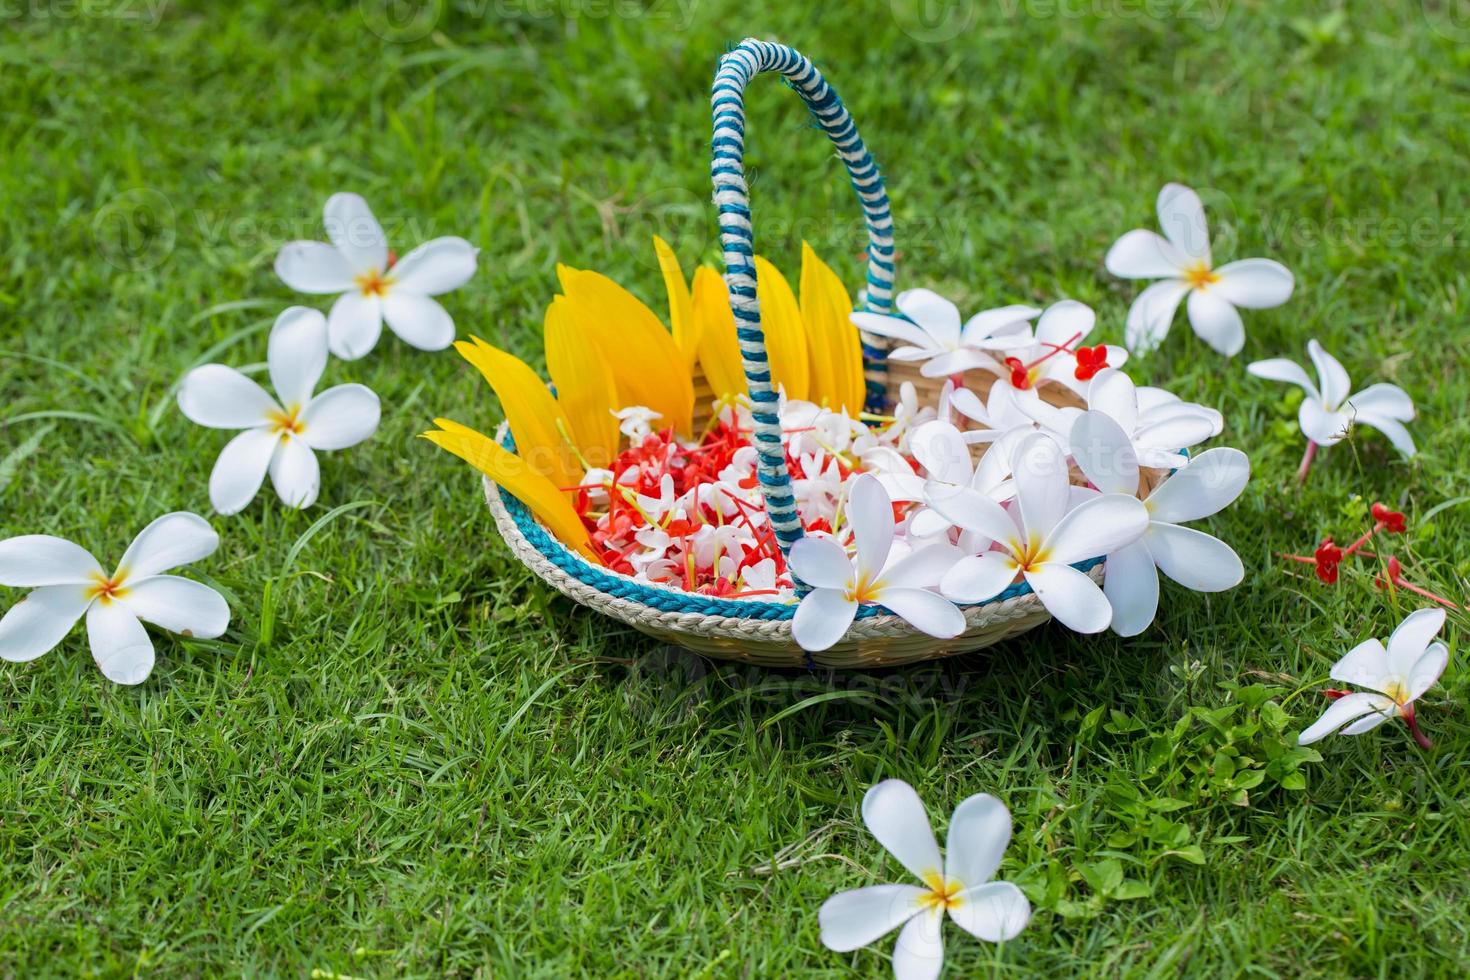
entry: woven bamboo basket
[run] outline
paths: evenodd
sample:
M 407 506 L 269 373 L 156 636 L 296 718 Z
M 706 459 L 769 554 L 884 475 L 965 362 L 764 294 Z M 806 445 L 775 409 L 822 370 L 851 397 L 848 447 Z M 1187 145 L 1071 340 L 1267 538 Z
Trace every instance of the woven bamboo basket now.
M 796 603 L 710 597 L 639 581 L 593 564 L 558 542 L 517 499 L 486 478 L 485 495 L 497 527 L 514 555 L 540 578 L 575 601 L 659 639 L 708 655 L 773 667 L 868 668 L 907 664 L 980 649 L 1039 626 L 1051 617 L 1026 584 L 1016 583 L 990 601 L 963 607 L 968 629 L 956 638 L 940 639 L 923 634 L 880 607 L 864 606 L 841 642 L 825 651 L 808 655 L 790 636 Z M 757 74 L 778 73 L 800 95 L 843 159 L 864 214 L 869 235 L 867 281 L 861 308 L 879 314 L 892 314 L 894 263 L 893 225 L 882 177 L 843 104 L 809 59 L 788 46 L 748 38 L 722 57 L 712 89 L 714 202 L 718 207 L 726 275 L 753 411 L 753 442 L 760 460 L 757 470 L 768 515 L 783 553 L 802 535 L 786 463 L 757 304 L 751 214 L 743 164 L 745 129 L 743 92 Z M 913 381 L 924 404 L 935 404 L 944 379 L 923 378 L 914 366 L 887 362 L 885 340 L 863 334 L 868 409 L 890 411 L 903 381 Z M 1081 405 L 1072 393 L 1051 384 L 1042 395 L 1057 405 Z M 1076 566 L 1101 583 L 1104 563 L 1100 556 Z M 975 392 L 985 398 L 991 376 L 975 371 Z M 1148 489 L 1167 474 L 1145 473 Z M 708 395 L 708 386 L 696 378 L 695 389 Z M 508 431 L 502 427 L 500 441 L 509 445 Z

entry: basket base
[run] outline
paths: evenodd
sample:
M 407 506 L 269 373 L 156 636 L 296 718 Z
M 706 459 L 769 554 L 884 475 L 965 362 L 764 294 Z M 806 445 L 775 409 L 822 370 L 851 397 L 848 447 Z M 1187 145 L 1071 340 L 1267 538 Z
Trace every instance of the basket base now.
M 845 640 L 823 652 L 810 654 L 810 664 L 820 667 L 843 669 L 868 669 L 899 666 L 977 651 L 1021 634 L 1047 622 L 1051 617 L 1037 602 L 1035 610 L 1003 624 L 988 623 L 947 641 L 921 634 L 873 637 L 856 640 Z M 807 655 L 788 638 L 783 641 L 704 635 L 665 629 L 632 620 L 631 625 L 643 633 L 674 646 L 716 659 L 742 662 L 772 668 L 807 666 Z

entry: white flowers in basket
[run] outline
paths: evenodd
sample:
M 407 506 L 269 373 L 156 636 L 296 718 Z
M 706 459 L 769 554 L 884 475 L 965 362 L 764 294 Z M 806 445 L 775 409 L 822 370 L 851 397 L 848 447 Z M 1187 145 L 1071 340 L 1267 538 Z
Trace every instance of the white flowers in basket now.
M 1229 545 L 1184 524 L 1211 516 L 1238 498 L 1249 477 L 1249 462 L 1241 451 L 1218 447 L 1191 457 L 1190 450 L 1223 430 L 1221 413 L 1155 388 L 1139 388 L 1117 366 L 1127 353 L 1104 347 L 1076 347 L 1093 326 L 1092 310 L 1072 300 L 1052 305 L 1032 331 L 1029 307 L 1009 307 L 979 315 L 962 329 L 955 306 L 927 291 L 901 294 L 896 305 L 919 323 L 863 313 L 852 318 L 865 329 L 908 342 L 893 355 L 899 360 L 924 361 L 924 375 L 949 377 L 936 416 L 907 433 L 906 453 L 875 449 L 863 461 L 877 473 L 848 480 L 832 533 L 809 534 L 792 549 L 791 570 L 808 587 L 793 622 L 793 638 L 807 651 L 822 651 L 839 642 L 863 605 L 879 606 L 927 634 L 947 639 L 964 631 L 963 607 L 1030 591 L 1061 624 L 1079 632 L 1136 635 L 1153 623 L 1159 603 L 1159 573 L 1194 591 L 1222 591 L 1241 582 L 1244 567 Z M 1086 409 L 1047 401 L 1036 389 L 1053 383 L 1085 401 Z M 964 384 L 964 372 L 975 367 L 991 376 L 985 399 Z M 1086 571 L 1105 561 L 1105 586 L 1100 588 Z

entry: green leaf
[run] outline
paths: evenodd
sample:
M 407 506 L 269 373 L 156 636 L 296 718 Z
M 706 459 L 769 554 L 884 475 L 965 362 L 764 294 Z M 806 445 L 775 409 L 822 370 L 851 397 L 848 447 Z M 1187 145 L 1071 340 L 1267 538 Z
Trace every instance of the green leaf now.
M 1164 853 L 1163 857 L 1174 857 L 1191 864 L 1202 866 L 1207 862 L 1202 849 L 1199 845 L 1191 845 L 1186 847 L 1173 850 Z

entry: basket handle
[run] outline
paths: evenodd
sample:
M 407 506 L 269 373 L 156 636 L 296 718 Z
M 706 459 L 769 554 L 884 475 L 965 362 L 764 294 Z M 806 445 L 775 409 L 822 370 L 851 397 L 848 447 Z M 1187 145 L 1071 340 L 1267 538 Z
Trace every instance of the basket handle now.
M 757 471 L 768 515 L 784 557 L 803 533 L 791 487 L 763 331 L 760 321 L 748 190 L 743 164 L 745 132 L 744 89 L 754 76 L 777 71 L 802 98 L 844 161 L 865 216 L 869 236 L 867 283 L 864 302 L 868 311 L 887 315 L 892 310 L 894 259 L 892 220 L 883 178 L 840 99 L 808 58 L 789 46 L 747 38 L 722 57 L 712 88 L 713 139 L 711 171 L 719 219 L 727 285 L 752 406 L 754 447 L 758 455 Z

